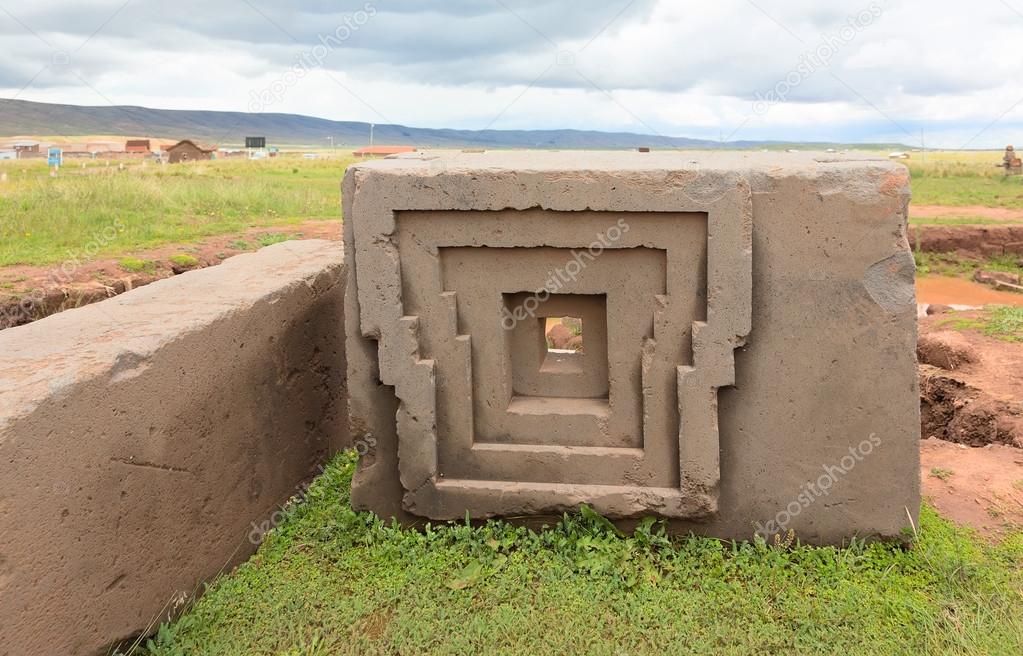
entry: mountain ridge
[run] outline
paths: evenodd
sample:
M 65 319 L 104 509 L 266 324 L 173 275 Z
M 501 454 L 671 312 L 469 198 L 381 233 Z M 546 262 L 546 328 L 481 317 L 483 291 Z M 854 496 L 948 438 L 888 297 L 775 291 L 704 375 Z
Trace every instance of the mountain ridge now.
M 369 143 L 370 123 L 354 121 L 338 121 L 296 114 L 235 112 L 214 110 L 172 110 L 133 106 L 88 106 L 46 103 L 13 99 L 0 99 L 0 136 L 37 135 L 59 135 L 69 137 L 98 134 L 121 136 L 185 139 L 189 138 L 222 145 L 243 144 L 245 136 L 265 136 L 269 145 L 327 145 L 332 137 L 336 146 L 361 146 Z M 659 148 L 742 148 L 798 146 L 826 147 L 854 145 L 859 148 L 908 148 L 899 144 L 847 144 L 824 142 L 744 141 L 727 142 L 636 133 L 570 129 L 530 130 L 469 130 L 446 128 L 421 128 L 392 124 L 374 124 L 374 143 L 432 148 L 472 147 L 508 148 L 603 148 L 608 149 L 646 147 Z

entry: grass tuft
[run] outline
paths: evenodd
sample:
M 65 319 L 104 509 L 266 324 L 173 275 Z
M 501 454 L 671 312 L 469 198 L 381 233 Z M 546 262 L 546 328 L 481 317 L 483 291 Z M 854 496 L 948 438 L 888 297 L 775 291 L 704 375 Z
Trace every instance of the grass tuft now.
M 991 308 L 985 325 L 983 329 L 986 334 L 1015 341 L 1023 341 L 1023 307 L 1014 307 L 1005 306 Z
M 298 237 L 282 233 L 268 233 L 258 237 L 257 240 L 259 247 L 265 247 L 276 244 L 295 239 Z
M 155 265 L 152 261 L 131 257 L 125 257 L 119 261 L 119 267 L 128 272 L 136 273 L 145 271 L 147 272 L 151 272 L 155 270 Z
M 195 256 L 184 254 L 177 254 L 170 257 L 169 259 L 171 263 L 183 268 L 192 268 L 198 266 L 200 262 Z

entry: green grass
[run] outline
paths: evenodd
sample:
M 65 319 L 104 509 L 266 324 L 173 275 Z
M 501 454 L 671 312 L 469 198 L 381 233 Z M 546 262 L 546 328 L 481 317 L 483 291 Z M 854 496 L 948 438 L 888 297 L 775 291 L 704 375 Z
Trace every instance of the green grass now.
M 968 316 L 961 316 L 960 313 L 950 312 L 951 317 L 938 322 L 937 326 L 950 326 L 958 331 L 967 330 L 977 330 L 987 335 L 1004 341 L 1023 342 L 1023 307 L 1005 306 L 990 306 L 978 313 L 970 312 Z
M 306 159 L 286 157 L 258 161 L 224 160 L 165 166 L 127 162 L 124 171 L 102 162 L 70 162 L 52 179 L 44 161 L 0 162 L 0 172 L 8 173 L 8 182 L 0 184 L 0 266 L 15 264 L 47 265 L 69 260 L 82 261 L 101 256 L 114 256 L 169 243 L 188 243 L 208 236 L 229 234 L 250 228 L 292 225 L 308 219 L 336 219 L 339 215 L 339 183 L 351 159 Z M 915 203 L 1023 208 L 1023 177 L 1005 178 L 995 164 L 1002 156 L 994 152 L 916 154 L 909 162 Z M 992 220 L 967 216 L 912 220 L 913 225 L 993 224 Z
M 954 253 L 931 253 L 917 250 L 914 254 L 918 276 L 929 275 L 936 275 L 958 277 L 971 277 L 977 269 L 1023 274 L 1023 267 L 1019 267 L 1020 257 L 1008 255 L 992 256 L 982 260 L 966 258 Z
M 208 236 L 231 233 L 253 227 L 289 225 L 312 219 L 335 219 L 340 216 L 339 187 L 348 160 L 305 160 L 279 159 L 258 161 L 227 160 L 163 166 L 130 164 L 124 171 L 91 163 L 85 168 L 66 166 L 55 179 L 49 177 L 44 161 L 0 162 L 0 170 L 9 173 L 9 180 L 0 186 L 0 266 L 15 264 L 47 265 L 71 259 L 84 260 L 101 255 L 115 255 L 168 243 L 186 243 Z
M 281 233 L 268 233 L 258 237 L 257 240 L 259 247 L 264 247 L 295 239 L 295 236 Z
M 121 258 L 119 262 L 119 267 L 126 271 L 135 273 L 145 271 L 153 271 L 156 265 L 150 261 L 132 257 Z
M 938 225 L 949 226 L 972 225 L 1010 225 L 1010 223 L 996 219 L 981 217 L 971 217 L 967 216 L 957 217 L 914 217 L 910 216 L 909 225 Z M 912 215 L 912 208 L 910 212 Z
M 908 550 L 896 545 L 855 543 L 847 548 L 779 547 L 763 542 L 735 543 L 703 538 L 667 538 L 658 523 L 644 522 L 633 536 L 621 536 L 593 512 L 570 516 L 540 533 L 494 521 L 478 528 L 461 524 L 426 527 L 422 532 L 387 526 L 371 515 L 350 511 L 347 497 L 355 456 L 341 455 L 285 513 L 285 520 L 267 535 L 257 554 L 233 573 L 218 580 L 178 621 L 162 627 L 144 652 L 154 656 L 296 654 L 740 654 L 757 653 L 876 654 L 1015 654 L 1023 650 L 1023 533 L 991 546 L 923 508 L 918 537 Z
M 967 175 L 943 177 L 931 177 L 924 173 L 919 174 L 912 173 L 912 181 L 913 203 L 924 205 L 967 206 L 971 205 L 1017 209 L 1023 209 L 1023 184 L 1021 177 L 995 178 Z
M 185 268 L 191 268 L 199 265 L 199 260 L 194 256 L 186 254 L 176 254 L 169 258 L 170 262 L 178 266 Z
M 979 328 L 984 334 L 1008 341 L 1023 341 L 1023 307 L 1000 306 L 988 308 L 979 322 Z
M 951 151 L 925 154 L 914 153 L 914 158 L 906 163 L 910 171 L 914 203 L 925 205 L 963 206 L 970 205 L 1023 209 L 1023 176 L 1004 176 L 1004 171 L 994 165 L 1001 162 L 1002 152 L 959 152 Z
M 1023 341 L 1023 307 L 996 307 L 991 310 L 985 332 L 992 335 L 1012 337 L 1014 340 Z

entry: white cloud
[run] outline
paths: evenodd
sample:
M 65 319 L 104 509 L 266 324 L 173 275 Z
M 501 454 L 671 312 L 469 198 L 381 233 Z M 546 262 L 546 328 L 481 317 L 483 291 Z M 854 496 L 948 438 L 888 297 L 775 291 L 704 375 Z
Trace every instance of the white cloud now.
M 164 108 L 248 110 L 253 93 L 278 84 L 297 61 L 333 35 L 337 43 L 317 60 L 324 67 L 290 83 L 266 111 L 301 113 L 341 120 L 391 121 L 424 127 L 569 128 L 633 131 L 710 138 L 918 142 L 921 129 L 929 145 L 959 147 L 983 130 L 971 146 L 995 147 L 1023 139 L 1023 67 L 1019 66 L 1023 27 L 1023 0 L 960 2 L 956 0 L 854 0 L 824 4 L 811 0 L 724 0 L 707 4 L 674 0 L 516 1 L 306 0 L 285 5 L 264 0 L 181 0 L 172 4 L 153 0 L 38 0 L 30 7 L 1 4 L 0 96 L 83 104 L 137 104 Z M 784 88 L 785 99 L 756 110 L 755 99 Z M 807 53 L 818 53 L 827 52 L 826 65 L 807 66 Z M 54 52 L 67 53 L 66 63 L 54 60 Z

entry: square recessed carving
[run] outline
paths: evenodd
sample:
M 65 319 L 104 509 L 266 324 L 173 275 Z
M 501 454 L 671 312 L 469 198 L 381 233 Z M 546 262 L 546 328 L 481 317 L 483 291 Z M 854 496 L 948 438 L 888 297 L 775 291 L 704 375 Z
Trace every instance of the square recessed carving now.
M 655 320 L 665 300 L 667 263 L 665 250 L 642 247 L 608 250 L 559 281 L 557 294 L 537 294 L 549 281 L 550 274 L 577 260 L 572 248 L 440 248 L 440 260 L 444 290 L 454 300 L 460 331 L 472 341 L 471 358 L 462 363 L 438 359 L 439 371 L 452 371 L 464 365 L 472 376 L 473 419 L 472 442 L 487 443 L 609 447 L 641 449 L 644 445 L 643 344 L 653 339 Z M 537 311 L 554 316 L 573 313 L 585 314 L 603 348 L 582 357 L 598 372 L 590 377 L 541 375 L 541 340 Z M 480 461 L 472 454 L 442 448 L 440 464 L 450 463 L 451 475 L 463 476 Z M 669 362 L 658 358 L 648 368 L 647 377 L 661 377 L 663 384 L 675 389 Z M 539 480 L 577 481 L 570 466 L 561 464 L 564 473 L 546 475 L 542 464 L 534 471 Z M 677 468 L 665 468 L 658 476 L 643 464 L 638 474 L 667 482 L 677 479 Z M 676 440 L 666 440 L 659 452 L 668 463 L 677 462 Z M 676 323 L 681 342 L 689 332 L 689 321 Z M 688 273 L 695 292 L 700 272 L 696 265 Z M 550 397 L 590 399 L 586 402 L 556 402 Z M 671 395 L 650 401 L 655 407 L 671 401 Z M 630 276 L 622 280 L 620 270 L 630 270 Z M 656 413 L 656 422 L 671 410 Z M 515 293 L 501 292 L 508 289 L 529 290 Z M 634 456 L 627 469 L 636 468 Z M 531 304 L 528 299 L 545 299 Z M 629 454 L 643 459 L 643 453 Z M 583 386 L 573 387 L 573 379 Z
M 444 202 L 392 207 L 356 225 L 358 281 L 364 334 L 379 335 L 380 379 L 394 387 L 401 404 L 397 418 L 399 471 L 407 511 L 434 519 L 557 511 L 585 502 L 614 518 L 651 513 L 672 517 L 702 517 L 715 512 L 718 491 L 716 388 L 731 383 L 732 351 L 742 337 L 749 308 L 743 292 L 723 289 L 714 272 L 736 263 L 748 270 L 747 197 L 736 191 L 707 204 L 691 201 L 673 211 L 592 210 L 568 212 L 532 208 L 521 210 L 495 209 L 453 209 Z M 552 353 L 545 339 L 546 318 L 578 317 L 584 327 L 582 350 Z
M 520 292 L 504 295 L 503 326 L 508 332 L 507 340 L 512 371 L 512 397 L 542 397 L 574 399 L 602 399 L 606 404 L 609 392 L 606 303 L 606 294 L 542 294 Z M 556 349 L 548 342 L 547 333 L 548 320 L 554 317 L 560 318 L 570 314 L 578 319 L 580 328 L 586 326 L 585 338 L 588 349 Z M 559 323 L 567 334 L 571 334 L 570 329 Z M 580 329 L 578 336 L 584 335 Z

